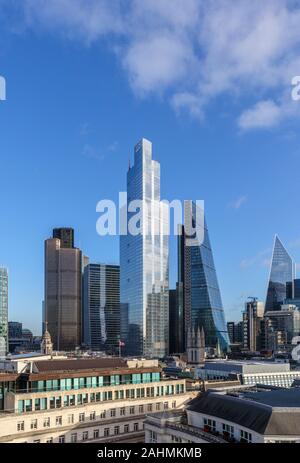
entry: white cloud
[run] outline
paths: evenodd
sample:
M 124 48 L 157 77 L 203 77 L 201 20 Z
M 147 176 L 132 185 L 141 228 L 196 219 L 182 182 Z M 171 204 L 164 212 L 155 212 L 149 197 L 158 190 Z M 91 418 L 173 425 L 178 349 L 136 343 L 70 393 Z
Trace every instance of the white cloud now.
M 83 146 L 82 155 L 87 158 L 99 161 L 105 160 L 104 159 L 105 156 L 97 150 L 94 146 L 87 144 Z
M 261 266 L 265 267 L 265 266 L 269 267 L 271 260 L 268 256 L 270 256 L 272 252 L 273 251 L 269 248 L 268 248 L 249 258 L 245 258 L 240 262 L 240 266 L 242 269 L 246 269 L 255 266 Z
M 277 104 L 270 100 L 264 100 L 266 101 L 261 101 L 255 104 L 255 106 L 251 108 L 244 111 L 241 115 L 238 122 L 241 129 L 248 130 L 246 129 L 261 128 L 269 128 L 274 126 L 278 124 L 281 118 L 281 113 L 280 108 Z
M 33 29 L 41 28 L 74 40 L 89 44 L 103 38 L 109 38 L 108 44 L 117 54 L 135 93 L 141 97 L 155 93 L 166 98 L 176 111 L 187 110 L 195 117 L 201 118 L 209 104 L 224 96 L 230 95 L 233 102 L 238 102 L 238 98 L 247 100 L 247 106 L 238 119 L 238 124 L 243 130 L 273 127 L 285 120 L 300 115 L 300 104 L 288 102 L 286 94 L 290 92 L 291 78 L 300 72 L 300 6 L 298 1 L 288 0 L 251 1 L 235 0 L 128 0 L 124 3 L 120 0 L 23 0 L 21 4 L 10 0 L 0 0 L 0 4 L 14 4 L 19 11 L 23 11 L 25 25 Z
M 244 196 L 241 196 L 234 201 L 229 204 L 232 208 L 237 210 L 241 208 L 241 207 L 247 200 L 247 196 L 243 195 Z
M 164 34 L 149 37 L 143 41 L 135 41 L 129 48 L 123 60 L 123 65 L 129 74 L 131 84 L 134 90 L 141 94 L 143 94 L 155 91 L 160 92 L 186 76 L 189 66 L 190 52 L 188 47 L 174 35 Z

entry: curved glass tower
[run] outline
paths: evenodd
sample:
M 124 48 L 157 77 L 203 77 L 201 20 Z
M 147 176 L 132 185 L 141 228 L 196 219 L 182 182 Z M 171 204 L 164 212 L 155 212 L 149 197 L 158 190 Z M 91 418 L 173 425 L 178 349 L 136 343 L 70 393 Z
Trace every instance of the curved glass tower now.
M 168 351 L 169 290 L 168 277 L 168 258 L 169 252 L 167 228 L 168 222 L 168 208 L 166 204 L 160 202 L 160 164 L 152 159 L 152 145 L 150 141 L 143 139 L 135 146 L 134 165 L 127 172 L 127 210 L 126 214 L 127 228 L 127 235 L 121 235 L 120 242 L 120 289 L 121 311 L 121 340 L 125 342 L 125 350 L 128 355 L 154 357 L 158 358 L 166 355 Z M 137 222 L 143 231 L 138 234 L 130 233 L 129 226 L 137 212 L 128 212 L 128 207 L 135 199 L 143 202 Z
M 180 242 L 179 252 L 180 266 L 179 280 L 183 285 L 183 296 L 185 333 L 185 337 L 191 327 L 195 332 L 203 327 L 205 335 L 205 343 L 206 347 L 219 348 L 223 353 L 228 352 L 229 340 L 223 307 L 214 262 L 206 221 L 204 219 L 204 230 L 202 230 L 203 242 L 192 246 L 188 245 L 187 231 L 187 223 L 182 230 L 182 234 L 179 238 Z M 196 221 L 196 203 L 189 201 L 185 201 L 185 222 L 192 213 L 192 222 L 194 228 Z
M 280 310 L 281 305 L 286 297 L 286 284 L 289 282 L 293 282 L 295 278 L 295 264 L 277 235 L 276 234 L 274 242 L 273 254 L 271 264 L 270 273 L 265 308 L 265 312 L 275 310 Z

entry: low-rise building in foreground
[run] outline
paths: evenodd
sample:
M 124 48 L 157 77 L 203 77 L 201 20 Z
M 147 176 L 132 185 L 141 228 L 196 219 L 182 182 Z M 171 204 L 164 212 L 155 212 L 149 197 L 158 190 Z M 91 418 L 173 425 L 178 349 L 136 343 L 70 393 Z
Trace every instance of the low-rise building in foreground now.
M 241 390 L 235 389 L 230 392 L 209 391 L 200 395 L 187 407 L 186 411 L 164 412 L 148 415 L 145 424 L 145 442 L 150 443 L 223 443 L 231 442 L 256 443 L 300 443 L 300 389 L 295 387 L 290 389 L 278 388 L 274 389 L 254 388 Z
M 144 421 L 146 413 L 181 408 L 191 399 L 193 393 L 186 392 L 185 379 L 177 380 L 164 379 L 157 360 L 126 360 L 119 358 L 102 358 L 68 359 L 40 355 L 36 356 L 14 357 L 0 365 L 0 442 L 19 443 L 23 442 L 48 443 L 81 442 L 144 441 Z

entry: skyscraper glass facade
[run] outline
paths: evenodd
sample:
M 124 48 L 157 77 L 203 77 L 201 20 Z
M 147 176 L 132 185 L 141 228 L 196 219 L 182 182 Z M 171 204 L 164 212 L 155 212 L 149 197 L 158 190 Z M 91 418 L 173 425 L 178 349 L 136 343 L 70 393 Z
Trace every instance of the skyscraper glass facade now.
M 0 267 L 0 357 L 5 356 L 8 350 L 8 272 L 6 268 Z
M 143 233 L 122 235 L 120 241 L 120 253 L 121 275 L 120 281 L 122 321 L 122 339 L 125 343 L 126 352 L 131 355 L 143 355 L 151 357 L 163 357 L 168 351 L 168 310 L 169 304 L 168 285 L 168 262 L 169 252 L 167 228 L 168 224 L 168 206 L 160 201 L 160 164 L 152 159 L 152 144 L 148 140 L 142 139 L 135 147 L 134 166 L 129 169 L 127 176 L 127 205 L 133 200 L 143 200 L 143 205 L 140 209 L 140 218 L 137 225 L 143 229 Z M 134 218 L 136 212 L 127 212 L 127 227 Z
M 286 286 L 288 282 L 292 282 L 295 277 L 295 264 L 280 240 L 276 235 L 274 245 L 269 280 L 265 308 L 265 312 L 275 310 L 280 310 L 280 307 L 286 297 Z
M 203 242 L 192 246 L 187 245 L 186 223 L 181 237 L 179 237 L 181 245 L 179 250 L 181 263 L 181 274 L 180 278 L 183 284 L 183 295 L 185 330 L 185 338 L 187 332 L 191 327 L 195 332 L 199 328 L 203 327 L 205 335 L 205 341 L 206 347 L 220 347 L 221 351 L 225 352 L 228 350 L 229 340 L 223 307 L 214 262 L 206 221 L 204 219 Z M 186 202 L 185 207 L 185 221 L 190 213 L 192 217 L 191 222 L 195 228 L 196 218 L 196 203 Z M 197 220 L 198 225 L 200 225 L 199 221 Z M 193 237 L 197 240 L 197 236 Z
M 84 343 L 94 351 L 99 351 L 104 350 L 113 352 L 118 351 L 118 344 L 120 337 L 120 267 L 115 265 L 95 264 L 91 263 L 84 268 L 83 296 L 84 306 L 83 313 Z

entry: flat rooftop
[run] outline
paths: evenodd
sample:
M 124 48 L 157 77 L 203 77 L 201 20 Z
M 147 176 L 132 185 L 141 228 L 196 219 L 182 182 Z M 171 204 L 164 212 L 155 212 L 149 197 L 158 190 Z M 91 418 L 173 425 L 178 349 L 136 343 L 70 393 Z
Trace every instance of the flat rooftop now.
M 238 372 L 245 374 L 266 373 L 287 372 L 291 371 L 289 362 L 275 362 L 269 361 L 247 360 L 243 361 L 237 360 L 217 360 L 215 361 L 209 361 L 205 362 L 205 370 L 210 371 L 215 370 L 215 371 Z
M 271 391 L 262 391 L 254 392 L 248 391 L 242 392 L 242 396 L 246 399 L 254 400 L 256 402 L 270 406 L 274 408 L 296 408 L 300 409 L 300 388 L 292 388 L 288 389 L 284 388 L 282 389 L 278 388 Z
M 54 360 L 56 359 L 48 360 L 35 361 L 36 372 L 64 371 L 85 370 L 116 368 L 128 368 L 127 362 L 121 358 L 92 358 L 78 359 L 73 359 Z

